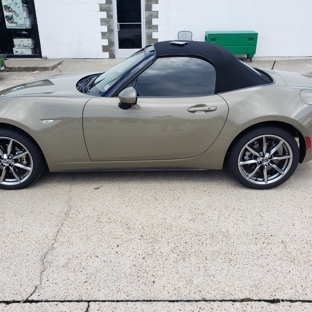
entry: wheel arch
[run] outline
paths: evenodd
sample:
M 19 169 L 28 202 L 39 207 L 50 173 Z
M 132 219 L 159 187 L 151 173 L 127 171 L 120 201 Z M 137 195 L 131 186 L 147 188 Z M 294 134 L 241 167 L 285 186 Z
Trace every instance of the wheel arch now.
M 304 136 L 301 132 L 301 131 L 292 125 L 281 121 L 264 121 L 266 122 L 261 122 L 250 126 L 245 129 L 237 135 L 229 146 L 226 153 L 224 160 L 223 167 L 226 163 L 228 158 L 229 153 L 231 150 L 233 146 L 240 138 L 242 136 L 246 133 L 251 131 L 254 129 L 261 127 L 274 127 L 283 129 L 291 134 L 294 138 L 298 138 L 299 157 L 299 161 L 301 164 L 305 157 L 306 153 L 306 144 Z
M 22 129 L 16 126 L 2 122 L 0 122 L 0 129 L 5 129 L 10 130 L 17 131 L 28 137 L 28 138 L 32 140 L 32 142 L 36 145 L 38 149 L 41 153 L 44 161 L 48 168 L 48 165 L 44 154 L 40 146 L 36 141 L 29 133 Z

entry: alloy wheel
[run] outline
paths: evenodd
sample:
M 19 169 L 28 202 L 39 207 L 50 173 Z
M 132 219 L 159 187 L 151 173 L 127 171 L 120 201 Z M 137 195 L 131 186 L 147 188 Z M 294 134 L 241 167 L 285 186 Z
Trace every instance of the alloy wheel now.
M 238 167 L 241 174 L 248 182 L 260 185 L 272 184 L 275 183 L 284 177 L 291 168 L 293 161 L 293 154 L 292 149 L 286 140 L 279 136 L 275 135 L 262 135 L 252 139 L 244 145 L 239 154 L 238 159 Z
M 0 139 L 0 184 L 7 186 L 15 186 L 20 184 L 26 181 L 31 175 L 33 171 L 34 166 L 32 157 L 29 151 L 22 143 L 15 139 L 1 136 Z

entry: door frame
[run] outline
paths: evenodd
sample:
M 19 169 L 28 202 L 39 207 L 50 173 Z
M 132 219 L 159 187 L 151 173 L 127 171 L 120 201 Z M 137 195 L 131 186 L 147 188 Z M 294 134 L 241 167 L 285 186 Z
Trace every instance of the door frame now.
M 114 26 L 113 24 L 114 34 L 114 42 L 115 54 L 115 58 L 127 58 L 127 57 L 140 50 L 138 49 L 119 49 L 118 44 L 118 39 L 117 18 L 117 0 L 113 0 L 113 20 Z M 146 41 L 145 14 L 145 0 L 140 0 L 141 2 L 141 22 L 142 42 L 142 48 L 146 46 Z

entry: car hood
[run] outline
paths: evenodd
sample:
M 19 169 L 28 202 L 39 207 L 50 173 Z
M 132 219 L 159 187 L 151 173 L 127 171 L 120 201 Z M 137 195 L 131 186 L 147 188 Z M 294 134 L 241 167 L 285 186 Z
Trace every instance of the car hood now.
M 78 91 L 76 87 L 77 82 L 84 77 L 88 76 L 89 74 L 84 73 L 76 74 L 58 74 L 49 76 L 22 84 L 0 91 L 0 97 L 31 96 L 54 96 L 69 97 L 73 96 L 75 97 L 79 96 L 84 97 L 91 97 L 88 95 L 86 95 Z

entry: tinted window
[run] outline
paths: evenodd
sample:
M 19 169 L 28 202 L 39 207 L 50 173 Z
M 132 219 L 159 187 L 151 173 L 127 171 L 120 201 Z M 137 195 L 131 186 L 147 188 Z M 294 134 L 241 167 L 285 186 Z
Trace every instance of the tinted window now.
M 136 87 L 137 91 L 140 96 L 173 96 L 177 97 L 194 96 L 204 96 L 214 94 L 215 88 L 216 75 L 214 67 L 209 63 L 200 59 L 187 57 L 172 57 L 168 58 L 160 58 L 143 73 L 138 77 Z
M 123 61 L 101 75 L 94 81 L 90 87 L 89 92 L 97 95 L 101 95 L 104 93 L 110 88 L 118 81 L 131 69 L 135 67 L 147 57 L 153 57 L 155 53 L 153 46 L 147 46 L 146 48 L 139 51 L 135 53 Z

